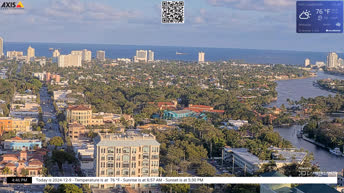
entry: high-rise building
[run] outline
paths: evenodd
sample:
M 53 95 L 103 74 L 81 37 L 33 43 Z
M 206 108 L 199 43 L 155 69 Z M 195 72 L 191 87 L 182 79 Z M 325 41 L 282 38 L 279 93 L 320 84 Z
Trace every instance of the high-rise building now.
M 58 67 L 63 67 L 61 68 L 68 67 L 79 67 L 83 66 L 81 64 L 81 56 L 79 55 L 73 55 L 69 54 L 71 55 L 62 55 L 58 56 Z
M 106 51 L 98 50 L 96 54 L 96 58 L 101 61 L 105 61 L 105 52 Z
M 136 56 L 134 58 L 134 62 L 147 62 L 147 57 L 148 53 L 147 55 L 147 50 L 137 50 L 136 52 Z
M 92 55 L 91 51 L 90 51 L 86 49 L 82 50 L 71 51 L 71 55 L 80 55 L 82 59 L 82 61 L 90 62 L 91 60 Z
M 3 39 L 4 38 L 0 37 L 0 58 L 4 55 L 3 48 Z
M 344 60 L 341 58 L 339 58 L 338 61 L 338 66 L 337 67 L 343 68 L 344 66 Z
M 35 49 L 30 46 L 29 46 L 27 50 L 27 62 L 32 61 L 34 60 L 35 56 Z
M 309 58 L 305 59 L 305 61 L 304 66 L 307 67 L 310 65 L 310 59 Z
M 204 60 L 205 56 L 205 53 L 203 52 L 199 52 L 198 55 L 198 63 L 204 63 L 205 59 Z
M 153 60 L 154 62 L 154 52 L 150 50 L 148 52 L 148 61 L 152 62 Z
M 53 52 L 52 57 L 52 62 L 57 62 L 58 58 L 60 55 L 60 54 L 59 50 L 55 49 Z
M 100 177 L 158 177 L 159 173 L 159 153 L 160 145 L 153 134 L 143 134 L 136 131 L 128 131 L 124 134 L 104 133 L 100 133 L 95 139 L 95 155 L 96 161 L 94 162 L 95 176 Z M 117 184 L 101 184 L 99 188 L 104 189 L 113 187 Z M 140 193 L 143 190 L 137 185 L 133 184 L 132 188 L 138 189 Z M 141 188 L 145 188 L 142 184 Z
M 327 67 L 330 68 L 336 68 L 338 65 L 338 55 L 334 52 L 330 52 L 327 57 Z

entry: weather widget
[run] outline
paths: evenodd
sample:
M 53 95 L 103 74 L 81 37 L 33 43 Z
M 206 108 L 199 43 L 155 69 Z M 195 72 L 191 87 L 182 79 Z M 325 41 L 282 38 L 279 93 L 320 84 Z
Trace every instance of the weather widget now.
M 343 1 L 297 1 L 296 6 L 297 12 L 296 10 L 297 24 L 297 33 L 343 33 Z

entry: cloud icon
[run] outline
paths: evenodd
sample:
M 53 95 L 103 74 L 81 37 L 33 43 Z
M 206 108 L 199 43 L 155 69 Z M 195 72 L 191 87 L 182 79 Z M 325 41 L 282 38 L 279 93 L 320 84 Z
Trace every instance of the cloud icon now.
M 307 11 L 303 11 L 299 16 L 299 19 L 305 20 L 309 19 L 311 14 L 310 15 L 310 11 L 306 10 Z

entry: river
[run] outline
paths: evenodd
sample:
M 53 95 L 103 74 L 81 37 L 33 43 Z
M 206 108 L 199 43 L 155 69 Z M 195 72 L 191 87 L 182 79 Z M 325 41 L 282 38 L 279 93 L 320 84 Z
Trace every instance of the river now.
M 330 75 L 323 72 L 319 71 L 316 77 L 301 79 L 285 80 L 277 81 L 278 85 L 276 89 L 278 93 L 278 100 L 270 104 L 269 106 L 278 106 L 284 104 L 288 107 L 287 99 L 295 100 L 299 100 L 302 96 L 306 98 L 320 96 L 327 96 L 331 94 L 334 95 L 335 93 L 330 92 L 326 90 L 323 90 L 317 87 L 313 86 L 313 82 L 316 80 L 328 78 L 335 79 L 344 79 L 344 76 L 340 76 Z M 322 171 L 339 171 L 344 168 L 344 157 L 340 157 L 330 154 L 328 150 L 324 149 L 306 141 L 302 139 L 297 138 L 297 131 L 301 129 L 301 126 L 295 124 L 294 126 L 282 128 L 274 128 L 281 136 L 292 143 L 296 147 L 305 149 L 314 154 L 314 162 L 319 164 Z

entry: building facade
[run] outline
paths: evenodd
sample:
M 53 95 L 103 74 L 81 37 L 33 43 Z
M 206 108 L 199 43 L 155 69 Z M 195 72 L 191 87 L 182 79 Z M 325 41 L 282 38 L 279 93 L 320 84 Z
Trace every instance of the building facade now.
M 34 61 L 35 57 L 35 49 L 30 46 L 29 46 L 27 50 L 27 62 Z
M 306 60 L 305 58 L 304 66 L 306 67 L 310 66 L 310 59 L 308 57 Z
M 338 65 L 338 55 L 334 52 L 330 52 L 327 57 L 327 67 L 330 68 L 336 68 Z
M 205 61 L 205 53 L 203 52 L 199 52 L 198 55 L 198 63 L 204 63 Z
M 8 59 L 17 59 L 23 57 L 23 52 L 21 51 L 7 51 L 6 56 Z
M 154 52 L 150 50 L 148 52 L 148 60 L 149 62 L 153 62 L 154 60 Z
M 24 148 L 28 150 L 33 150 L 42 148 L 42 142 L 38 139 L 23 139 L 19 137 L 15 137 L 10 139 L 5 140 L 2 142 L 5 150 L 21 150 Z
M 58 62 L 58 58 L 60 55 L 60 54 L 59 50 L 55 49 L 53 52 L 52 57 L 52 62 Z
M 82 61 L 89 62 L 91 61 L 92 55 L 91 51 L 90 51 L 86 49 L 82 50 L 77 50 L 71 51 L 71 55 L 76 55 L 80 56 Z
M 105 52 L 106 51 L 98 50 L 96 54 L 96 58 L 101 61 L 105 61 Z
M 62 55 L 58 56 L 58 67 L 64 68 L 67 67 L 80 67 L 82 66 L 81 61 L 81 56 L 79 55 L 75 55 L 69 54 L 71 55 Z
M 94 157 L 96 158 L 94 167 L 96 172 L 95 176 L 100 177 L 158 177 L 159 173 L 159 153 L 160 145 L 152 134 L 143 134 L 136 131 L 128 131 L 124 134 L 114 134 L 100 133 L 95 139 L 95 152 Z M 118 186 L 114 184 L 101 184 L 99 188 L 108 188 Z M 133 184 L 133 187 L 140 189 L 138 185 Z
M 148 58 L 148 55 L 147 50 L 137 50 L 136 52 L 136 56 L 134 58 L 134 62 L 147 62 Z
M 90 106 L 88 105 L 78 105 L 74 106 L 69 106 L 66 110 L 66 119 L 69 124 L 71 124 L 75 122 L 83 125 L 86 126 L 90 125 L 92 117 L 92 110 Z

